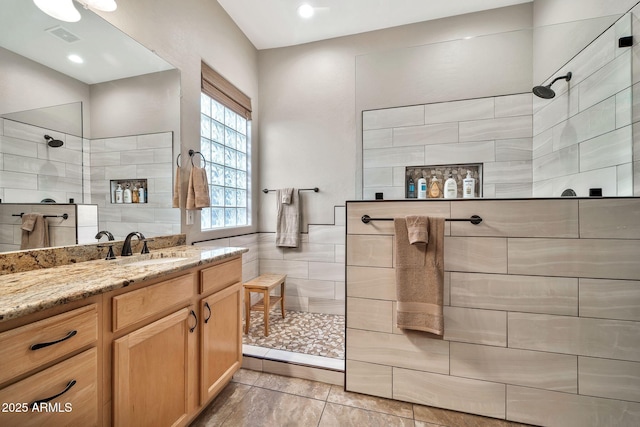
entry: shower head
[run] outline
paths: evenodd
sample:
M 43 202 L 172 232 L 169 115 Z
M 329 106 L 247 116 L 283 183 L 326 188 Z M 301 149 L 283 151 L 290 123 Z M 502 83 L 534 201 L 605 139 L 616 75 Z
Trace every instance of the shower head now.
M 55 148 L 60 147 L 64 144 L 63 141 L 56 139 L 48 135 L 44 135 L 44 138 L 47 142 L 48 146 L 53 147 Z
M 555 97 L 555 92 L 550 88 L 557 80 L 565 79 L 567 82 L 571 80 L 572 74 L 573 73 L 569 72 L 564 76 L 556 77 L 549 85 L 543 86 L 537 86 L 532 89 L 532 92 L 537 96 L 544 99 L 550 99 Z

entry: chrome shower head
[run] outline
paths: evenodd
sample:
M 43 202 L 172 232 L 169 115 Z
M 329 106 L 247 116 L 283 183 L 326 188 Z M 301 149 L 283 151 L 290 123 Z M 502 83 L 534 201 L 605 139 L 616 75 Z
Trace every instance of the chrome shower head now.
M 532 92 L 537 96 L 544 99 L 550 99 L 555 97 L 555 92 L 550 88 L 557 80 L 565 79 L 567 82 L 571 80 L 572 76 L 572 72 L 568 72 L 565 76 L 556 77 L 549 85 L 543 86 L 537 86 L 532 89 Z
M 47 141 L 47 145 L 55 148 L 60 147 L 64 144 L 63 141 L 56 139 L 48 135 L 44 135 L 44 139 Z

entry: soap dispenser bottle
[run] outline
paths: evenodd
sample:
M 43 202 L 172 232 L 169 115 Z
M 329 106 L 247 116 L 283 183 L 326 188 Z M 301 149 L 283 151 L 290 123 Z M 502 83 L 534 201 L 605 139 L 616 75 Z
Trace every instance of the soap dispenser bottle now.
M 128 185 L 127 186 L 123 192 L 123 199 L 124 203 L 132 203 L 132 192 Z
M 118 184 L 116 189 L 115 192 L 115 203 L 123 203 L 123 190 L 120 184 Z
M 426 199 L 427 197 L 427 183 L 426 178 L 422 177 L 418 179 L 418 198 L 421 199 Z
M 463 198 L 474 198 L 475 196 L 475 179 L 471 177 L 471 171 L 467 171 L 467 175 L 465 179 L 463 181 Z
M 435 174 L 431 180 L 431 182 L 429 188 L 428 197 L 431 198 L 442 198 L 442 190 L 440 181 Z
M 451 199 L 457 198 L 457 183 L 455 179 L 453 177 L 451 171 L 448 178 L 445 182 L 444 191 L 444 198 Z

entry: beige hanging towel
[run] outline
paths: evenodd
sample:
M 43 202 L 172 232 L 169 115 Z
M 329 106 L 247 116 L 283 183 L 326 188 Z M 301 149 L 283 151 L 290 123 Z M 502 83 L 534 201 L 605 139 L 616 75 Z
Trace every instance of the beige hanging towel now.
M 49 245 L 49 239 L 48 224 L 46 218 L 41 213 L 28 213 L 22 215 L 22 223 L 21 228 L 22 232 L 21 249 L 34 249 L 48 247 Z
M 172 206 L 174 208 L 178 208 L 180 207 L 181 191 L 180 192 L 181 186 L 181 181 L 180 183 L 181 175 L 181 167 L 177 165 L 174 183 Z
M 440 336 L 444 334 L 443 298 L 444 290 L 444 218 L 426 217 L 428 237 L 428 244 L 422 243 L 410 244 L 406 218 L 395 218 L 394 222 L 395 234 L 396 263 L 397 328 L 424 331 Z
M 295 188 L 277 189 L 276 192 L 277 213 L 276 234 L 276 246 L 281 247 L 298 247 L 300 238 L 299 232 L 300 210 L 299 194 Z
M 190 173 L 186 205 L 186 209 L 190 210 L 199 209 L 210 206 L 211 204 L 210 200 L 208 180 L 205 169 L 195 166 L 193 166 Z

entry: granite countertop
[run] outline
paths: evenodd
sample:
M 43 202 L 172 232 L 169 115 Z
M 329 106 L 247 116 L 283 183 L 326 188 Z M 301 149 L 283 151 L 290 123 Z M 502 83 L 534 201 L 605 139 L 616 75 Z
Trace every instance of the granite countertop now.
M 195 267 L 234 257 L 248 251 L 247 248 L 185 245 L 151 251 L 150 254 L 119 257 L 115 260 L 96 260 L 4 275 L 0 276 L 0 322 L 19 317 L 66 303 L 86 298 L 137 283 Z

